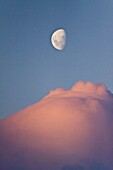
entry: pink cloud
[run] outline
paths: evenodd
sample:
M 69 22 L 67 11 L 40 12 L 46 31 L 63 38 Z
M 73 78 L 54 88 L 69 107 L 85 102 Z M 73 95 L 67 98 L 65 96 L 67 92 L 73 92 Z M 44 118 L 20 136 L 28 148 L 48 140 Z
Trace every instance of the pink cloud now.
M 1 156 L 0 160 L 2 161 L 1 165 L 2 169 L 8 170 L 13 169 L 34 169 L 57 170 L 72 170 L 72 168 L 75 170 L 78 168 L 78 170 L 113 170 L 113 95 L 107 89 L 104 84 L 95 84 L 97 83 L 78 81 L 72 88 L 68 90 L 63 89 L 59 88 L 55 90 L 53 90 L 45 97 L 39 102 L 5 119 L 1 120 L 0 125 L 0 139 Z

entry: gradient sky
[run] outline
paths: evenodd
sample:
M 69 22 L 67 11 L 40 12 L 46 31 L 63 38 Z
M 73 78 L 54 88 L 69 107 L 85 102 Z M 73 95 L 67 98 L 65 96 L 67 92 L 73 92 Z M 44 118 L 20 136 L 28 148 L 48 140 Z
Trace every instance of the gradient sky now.
M 65 90 L 62 88 L 53 90 L 44 98 L 39 102 L 33 105 L 32 105 L 21 111 L 0 121 L 0 166 L 1 170 L 113 170 L 113 95 L 106 88 L 103 84 L 95 84 L 97 83 L 79 81 L 73 86 L 69 90 Z
M 70 88 L 73 84 L 79 80 L 98 82 L 102 82 L 106 84 L 109 90 L 113 92 L 113 19 L 113 0 L 68 0 L 70 1 L 62 0 L 18 0 L 0 0 L 0 78 L 1 76 L 0 85 L 0 118 L 2 118 L 20 110 L 21 109 L 38 101 L 51 90 L 59 87 Z M 58 28 L 64 28 L 67 34 L 67 41 L 64 51 L 56 51 L 52 46 L 50 41 L 51 33 Z

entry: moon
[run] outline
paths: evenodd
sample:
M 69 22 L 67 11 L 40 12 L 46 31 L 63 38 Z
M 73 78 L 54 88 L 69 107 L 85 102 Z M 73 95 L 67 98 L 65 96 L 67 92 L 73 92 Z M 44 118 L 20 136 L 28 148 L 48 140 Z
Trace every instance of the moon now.
M 63 50 L 65 46 L 66 42 L 66 33 L 64 29 L 60 29 L 56 30 L 52 35 L 51 38 L 51 42 L 54 48 L 58 50 Z

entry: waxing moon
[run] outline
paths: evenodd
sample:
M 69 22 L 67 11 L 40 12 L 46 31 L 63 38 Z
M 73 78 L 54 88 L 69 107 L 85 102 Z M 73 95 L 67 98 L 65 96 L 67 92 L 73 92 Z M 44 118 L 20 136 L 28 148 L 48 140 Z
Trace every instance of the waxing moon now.
M 58 50 L 63 50 L 65 46 L 66 42 L 66 33 L 64 29 L 59 29 L 57 30 L 53 33 L 51 38 L 51 42 L 54 48 L 56 48 Z

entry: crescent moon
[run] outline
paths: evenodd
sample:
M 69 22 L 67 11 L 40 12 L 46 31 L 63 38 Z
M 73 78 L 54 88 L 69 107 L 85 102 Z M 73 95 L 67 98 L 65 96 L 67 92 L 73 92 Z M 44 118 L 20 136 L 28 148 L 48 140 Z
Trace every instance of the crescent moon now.
M 54 48 L 58 50 L 63 50 L 65 46 L 66 42 L 66 33 L 64 29 L 59 29 L 57 30 L 53 33 L 51 38 L 51 42 Z

